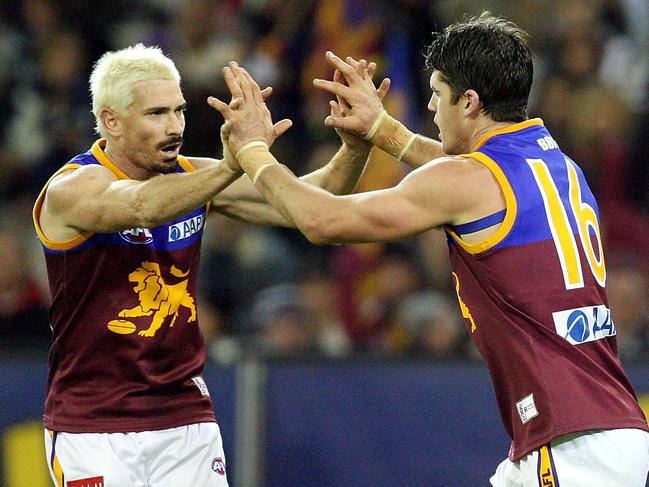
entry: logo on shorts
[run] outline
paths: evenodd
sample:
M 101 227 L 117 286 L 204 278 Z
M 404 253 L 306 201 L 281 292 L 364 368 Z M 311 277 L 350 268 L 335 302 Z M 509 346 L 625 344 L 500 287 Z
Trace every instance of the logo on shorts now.
M 225 462 L 222 457 L 215 457 L 213 461 L 211 466 L 212 470 L 220 475 L 225 475 Z
M 100 476 L 96 477 L 74 480 L 75 481 L 67 481 L 66 484 L 67 487 L 104 487 L 104 476 Z
M 126 241 L 130 243 L 137 244 L 147 244 L 152 242 L 153 238 L 152 234 L 150 230 L 146 228 L 134 228 L 119 232 L 120 237 Z

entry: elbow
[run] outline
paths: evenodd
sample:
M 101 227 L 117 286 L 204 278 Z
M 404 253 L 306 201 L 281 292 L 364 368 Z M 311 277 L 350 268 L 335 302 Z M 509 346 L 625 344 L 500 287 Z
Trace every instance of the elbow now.
M 310 243 L 320 246 L 330 244 L 338 243 L 333 227 L 328 219 L 321 219 L 311 218 L 301 226 L 300 230 Z

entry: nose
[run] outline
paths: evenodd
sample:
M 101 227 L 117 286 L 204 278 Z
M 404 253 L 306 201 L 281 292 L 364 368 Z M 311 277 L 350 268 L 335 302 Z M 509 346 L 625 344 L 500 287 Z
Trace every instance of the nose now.
M 167 128 L 167 135 L 179 135 L 183 133 L 185 124 L 184 120 L 184 116 L 181 112 L 181 114 L 171 113 L 168 119 Z
M 435 113 L 436 111 L 436 102 L 435 95 L 433 94 L 430 99 L 428 104 L 427 109 L 431 112 Z

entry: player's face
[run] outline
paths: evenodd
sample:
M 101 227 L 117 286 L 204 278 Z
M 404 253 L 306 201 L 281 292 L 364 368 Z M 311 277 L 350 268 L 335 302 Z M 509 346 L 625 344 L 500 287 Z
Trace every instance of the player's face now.
M 432 94 L 428 106 L 428 110 L 435 113 L 434 121 L 440 131 L 439 136 L 442 143 L 442 148 L 446 154 L 453 155 L 466 153 L 470 151 L 470 144 L 468 138 L 468 132 L 465 125 L 466 119 L 463 107 L 464 97 L 460 97 L 460 100 L 456 103 L 452 103 L 452 90 L 449 84 L 443 80 L 439 71 L 434 71 L 431 76 L 430 83 Z
M 122 120 L 124 149 L 133 163 L 146 170 L 161 173 L 169 173 L 175 171 L 178 161 L 178 157 L 185 125 L 184 113 L 186 104 L 178 82 L 171 80 L 136 81 L 133 88 L 134 100 L 127 114 Z

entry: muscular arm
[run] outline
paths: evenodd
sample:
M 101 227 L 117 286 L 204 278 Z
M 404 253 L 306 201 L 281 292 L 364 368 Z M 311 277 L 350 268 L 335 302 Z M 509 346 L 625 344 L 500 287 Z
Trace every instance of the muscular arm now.
M 371 144 L 355 136 L 338 132 L 343 143 L 338 151 L 326 165 L 300 178 L 303 181 L 314 185 L 334 194 L 346 194 L 354 189 L 364 169 L 371 148 Z M 268 203 L 254 186 L 249 178 L 243 177 L 219 194 L 213 200 L 213 208 L 224 215 L 251 223 L 281 226 L 293 226 Z M 291 125 L 286 120 L 273 125 L 269 118 L 266 124 L 267 132 L 263 138 L 269 146 Z M 225 69 L 224 78 L 231 92 L 233 100 L 241 99 L 243 95 L 240 84 L 230 69 Z M 228 129 L 224 128 L 221 132 L 221 136 L 225 159 L 231 167 L 236 167 L 237 163 L 230 151 L 227 141 Z M 199 168 L 214 163 L 214 160 L 194 158 L 191 162 Z M 260 88 L 244 68 L 236 68 L 246 75 L 246 79 L 256 90 Z M 215 108 L 220 109 L 219 101 L 209 97 L 208 103 Z M 381 99 L 387 91 L 386 87 L 378 95 Z M 255 123 L 262 125 L 263 117 L 259 117 Z M 370 69 L 373 73 L 376 64 L 370 62 Z M 337 113 L 338 107 L 332 107 L 332 114 Z M 266 98 L 262 89 L 260 91 L 262 99 Z M 265 109 L 265 116 L 270 117 L 270 112 Z M 223 127 L 228 126 L 227 120 Z
M 240 166 L 254 182 L 266 200 L 315 244 L 353 242 L 384 241 L 402 239 L 441 225 L 463 223 L 504 208 L 504 200 L 498 184 L 490 170 L 473 159 L 448 157 L 437 159 L 412 172 L 396 188 L 345 196 L 335 196 L 312 185 L 300 181 L 276 161 L 264 141 L 271 128 L 269 123 L 259 124 L 260 119 L 270 119 L 258 87 L 248 81 L 245 74 L 233 66 L 232 70 L 239 77 L 243 92 L 242 102 L 234 109 L 222 102 L 216 103 L 217 107 L 231 126 L 229 145 Z
M 48 238 L 59 241 L 71 238 L 81 232 L 91 232 L 106 233 L 124 230 L 135 227 L 153 228 L 184 214 L 204 204 L 239 176 L 240 172 L 234 171 L 225 164 L 220 162 L 194 172 L 155 176 L 147 181 L 116 180 L 110 171 L 101 166 L 86 166 L 63 173 L 55 178 L 48 186 L 40 220 L 41 227 Z
M 403 239 L 442 225 L 461 223 L 480 217 L 502 208 L 503 202 L 499 187 L 489 170 L 471 160 L 445 158 L 433 161 L 411 173 L 393 188 L 345 196 L 334 196 L 313 186 L 300 182 L 278 164 L 264 169 L 258 177 L 256 185 L 267 200 L 300 230 L 314 244 L 386 241 Z M 248 164 L 249 156 L 261 157 L 260 151 L 256 154 L 243 154 L 239 161 L 246 170 L 255 171 L 255 164 Z M 267 153 L 266 160 L 271 160 L 272 156 Z
M 291 227 L 295 226 L 285 219 L 273 206 L 269 204 L 247 176 L 243 176 L 212 198 L 213 210 L 235 219 L 256 224 Z M 353 147 L 343 144 L 338 151 L 326 165 L 308 174 L 301 176 L 299 179 L 334 194 L 346 194 L 351 192 L 355 187 L 363 171 L 371 147 L 361 141 L 358 147 Z M 212 159 L 191 158 L 191 162 L 196 167 L 205 167 L 219 162 Z

